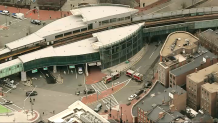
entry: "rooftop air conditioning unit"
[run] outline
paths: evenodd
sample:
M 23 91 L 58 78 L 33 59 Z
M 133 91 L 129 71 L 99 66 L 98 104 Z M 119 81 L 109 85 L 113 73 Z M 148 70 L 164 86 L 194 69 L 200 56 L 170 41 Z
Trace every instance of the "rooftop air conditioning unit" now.
M 178 38 L 179 42 L 181 39 L 182 38 Z

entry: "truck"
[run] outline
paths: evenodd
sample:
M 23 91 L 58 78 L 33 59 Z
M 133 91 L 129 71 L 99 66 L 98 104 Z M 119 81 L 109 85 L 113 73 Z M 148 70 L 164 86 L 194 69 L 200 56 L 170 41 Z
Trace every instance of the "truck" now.
M 22 13 L 12 13 L 12 15 L 11 16 L 15 18 L 23 20 L 24 18 L 24 14 Z
M 143 74 L 140 73 L 132 70 L 130 69 L 126 71 L 126 76 L 128 76 L 132 78 L 133 79 L 134 79 L 139 82 L 143 81 Z
M 106 84 L 110 82 L 119 78 L 120 76 L 120 72 L 116 72 L 118 71 L 111 73 L 111 74 L 106 76 L 106 77 L 103 78 L 103 82 Z

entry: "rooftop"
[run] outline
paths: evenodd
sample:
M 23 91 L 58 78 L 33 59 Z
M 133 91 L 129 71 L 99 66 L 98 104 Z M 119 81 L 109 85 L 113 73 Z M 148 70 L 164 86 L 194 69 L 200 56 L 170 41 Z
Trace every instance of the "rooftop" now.
M 212 73 L 218 72 L 218 64 L 213 64 L 215 65 L 212 65 L 208 67 L 193 73 L 188 75 L 187 77 L 193 81 L 194 82 L 198 83 L 204 81 L 205 78 L 207 78 L 207 74 L 208 75 Z
M 80 41 L 65 45 L 58 47 L 53 48 L 52 46 L 46 48 L 33 52 L 23 55 L 19 56 L 19 57 L 23 63 L 33 60 L 38 59 L 49 57 L 64 56 L 70 56 L 86 54 L 98 52 L 99 51 L 95 50 L 91 47 L 91 42 L 92 44 L 95 40 L 96 42 L 95 38 L 89 38 Z
M 92 45 L 94 49 L 100 49 L 98 48 L 104 46 L 115 43 L 119 41 L 123 40 L 133 34 L 145 24 L 143 23 L 139 23 L 141 24 L 136 24 L 128 26 L 118 28 L 114 29 L 111 29 L 109 30 L 96 33 L 93 34 L 93 37 L 95 37 L 99 40 L 98 41 L 93 43 Z
M 113 4 L 115 5 L 111 4 L 107 4 L 103 5 L 104 4 L 100 5 L 102 4 L 98 5 L 90 5 L 82 7 L 79 7 L 76 9 L 71 10 L 71 13 L 74 15 L 81 15 L 83 18 L 83 22 L 88 23 L 90 23 L 98 20 L 101 19 L 116 15 L 120 15 L 127 14 L 127 15 L 136 13 L 139 11 L 136 9 L 131 8 L 128 6 L 119 5 Z
M 4 70 L 2 69 L 13 66 L 17 64 L 22 64 L 21 60 L 17 59 L 16 59 L 6 62 L 0 64 L 0 70 Z
M 212 120 L 213 122 L 212 118 L 213 119 L 209 114 L 202 114 L 198 113 L 195 118 L 194 118 L 191 120 L 195 122 L 193 123 L 197 122 L 195 123 L 204 122 L 208 122 L 208 120 Z
M 39 42 L 45 39 L 39 36 L 35 33 L 34 33 L 32 34 L 31 34 L 27 36 L 22 38 L 6 44 L 6 47 L 10 49 L 10 50 L 18 48 L 23 46 L 37 42 Z
M 53 34 L 57 34 L 57 35 L 61 32 L 65 33 L 68 32 L 73 29 L 76 30 L 82 28 L 87 28 L 87 25 L 82 21 L 82 17 L 80 16 L 71 15 L 66 17 L 65 17 L 52 22 L 53 23 L 50 23 L 42 28 L 36 32 L 35 32 L 38 36 L 43 37 L 45 37 Z
M 108 123 L 110 122 L 105 119 L 100 115 L 84 104 L 80 101 L 76 101 L 65 110 L 49 118 L 48 121 L 55 122 L 73 122 L 77 121 L 82 122 L 87 122 L 104 123 Z
M 205 31 L 201 33 L 200 32 L 200 36 L 204 38 L 206 40 L 213 43 L 214 45 L 218 46 L 218 31 L 217 30 L 215 31 L 211 30 L 213 29 L 209 29 Z
M 183 49 L 191 49 L 195 47 L 196 47 L 196 43 L 199 39 L 193 35 L 187 32 L 183 31 L 176 31 L 178 32 L 174 32 L 170 34 L 169 34 L 160 52 L 160 55 L 164 57 L 166 57 L 172 54 L 174 52 L 172 51 L 177 51 L 177 50 L 182 48 Z M 183 45 L 187 43 L 187 41 L 189 41 L 189 45 L 183 46 Z M 176 40 L 176 45 L 173 46 L 173 45 L 175 42 Z M 178 40 L 176 39 L 181 38 Z M 171 50 L 172 49 L 174 50 Z
M 202 87 L 203 88 L 208 91 L 212 93 L 218 92 L 218 82 L 217 84 L 216 82 L 211 84 L 209 83 L 203 84 Z
M 203 60 L 209 58 L 211 59 L 216 58 L 218 57 L 214 54 L 210 52 L 206 49 L 203 47 L 199 47 L 198 51 L 200 51 L 200 53 L 197 53 L 193 55 L 194 59 L 193 57 L 193 61 L 191 61 L 191 62 L 184 65 L 169 72 L 171 73 L 175 76 L 178 76 L 189 71 L 194 69 L 198 67 L 203 63 L 206 62 Z
M 161 84 L 159 83 L 161 82 L 157 82 L 154 86 L 152 90 L 141 100 L 134 106 L 132 110 L 133 114 L 133 116 L 137 116 L 137 109 L 138 107 L 144 110 L 144 111 L 148 111 L 152 110 L 155 106 L 160 106 L 162 109 L 167 110 L 168 110 L 168 107 L 164 107 L 163 105 L 162 107 L 159 105 L 162 105 L 162 101 L 165 100 L 165 102 L 167 102 L 172 99 L 171 98 L 169 95 L 170 92 L 171 94 L 173 90 L 174 92 L 179 94 L 186 93 L 186 91 L 180 87 L 179 86 L 175 86 L 172 88 L 167 88 L 167 89 Z

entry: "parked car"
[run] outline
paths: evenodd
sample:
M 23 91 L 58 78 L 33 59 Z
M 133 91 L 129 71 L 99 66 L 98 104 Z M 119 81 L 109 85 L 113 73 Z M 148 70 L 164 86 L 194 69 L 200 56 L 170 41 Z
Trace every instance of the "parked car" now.
M 78 91 L 74 93 L 77 95 L 80 95 L 80 91 Z
M 9 16 L 10 14 L 11 13 L 7 10 L 0 10 L 0 14 Z
M 90 94 L 95 93 L 95 90 L 94 89 L 90 89 L 88 90 L 84 90 L 84 94 Z
M 35 96 L 39 94 L 35 91 L 27 91 L 26 94 L 26 96 L 30 96 L 29 95 L 31 96 Z
M 24 14 L 22 13 L 12 13 L 12 15 L 11 16 L 15 18 L 23 20 L 24 18 Z
M 144 84 L 144 88 L 148 88 L 151 87 L 152 83 L 153 82 L 148 81 Z
M 78 74 L 83 74 L 83 72 L 82 67 L 78 67 Z
M 137 96 L 141 95 L 144 91 L 145 90 L 140 89 L 142 90 L 140 90 L 137 92 L 136 93 Z
M 41 21 L 39 20 L 31 20 L 31 23 L 34 24 L 41 25 Z
M 94 110 L 95 112 L 99 112 L 101 110 L 102 106 L 102 105 L 103 104 L 99 103 Z
M 15 89 L 16 89 L 16 85 L 15 85 L 9 81 L 10 82 L 5 82 L 5 84 L 4 85 L 10 88 Z
M 8 100 L 5 100 L 3 104 L 4 105 L 9 105 L 13 104 L 13 102 Z
M 130 101 L 136 98 L 138 96 L 136 94 L 132 94 L 128 99 Z

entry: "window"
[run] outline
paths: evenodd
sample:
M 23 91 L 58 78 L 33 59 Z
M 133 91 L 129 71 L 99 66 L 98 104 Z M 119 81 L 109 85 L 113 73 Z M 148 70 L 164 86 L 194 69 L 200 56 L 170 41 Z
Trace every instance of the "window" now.
M 125 20 L 131 19 L 130 18 L 130 16 L 126 17 L 125 16 Z
M 17 65 L 17 68 L 19 68 L 19 65 Z
M 81 31 L 86 31 L 87 29 L 88 28 L 85 28 L 81 29 Z
M 63 34 L 59 34 L 61 35 L 57 35 L 56 34 L 55 39 L 63 37 Z
M 71 35 L 73 33 L 71 32 L 66 32 L 68 33 L 64 33 L 64 36 Z
M 104 20 L 106 21 L 102 21 L 102 25 L 110 23 L 109 22 L 109 20 Z
M 110 19 L 110 23 L 116 22 L 116 18 L 112 18 L 114 19 Z
M 77 30 L 73 31 L 73 33 L 77 33 L 81 31 L 80 30 Z
M 99 26 L 103 25 L 101 24 L 103 23 L 99 22 Z

